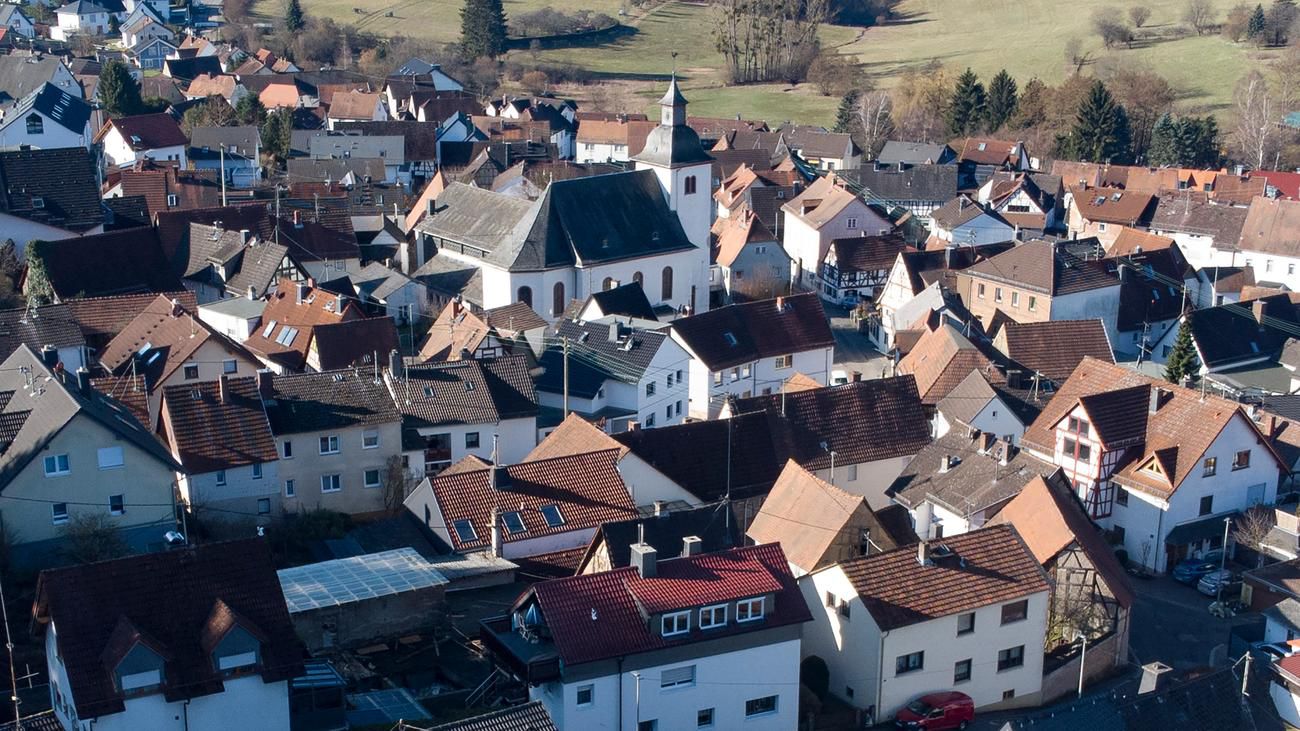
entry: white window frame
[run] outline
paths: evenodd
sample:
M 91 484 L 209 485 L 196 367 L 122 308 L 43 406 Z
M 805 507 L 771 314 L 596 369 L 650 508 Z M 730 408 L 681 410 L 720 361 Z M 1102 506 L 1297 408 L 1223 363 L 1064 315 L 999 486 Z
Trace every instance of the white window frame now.
M 691 613 L 689 610 L 681 611 L 663 614 L 661 618 L 661 636 L 666 637 L 678 636 L 688 634 L 690 630 L 690 617 Z M 685 627 L 681 626 L 684 621 Z M 670 632 L 670 623 L 672 628 Z
M 575 695 L 575 706 L 582 708 L 589 707 L 594 705 L 594 684 L 586 684 L 577 687 Z M 587 693 L 587 700 L 583 701 L 581 698 L 584 691 Z
M 728 616 L 728 604 L 718 604 L 704 607 L 699 610 L 699 616 L 698 625 L 699 629 L 704 630 L 727 626 Z M 721 620 L 717 622 L 717 615 L 720 610 L 721 616 Z M 705 621 L 708 616 L 709 622 Z
M 296 497 L 296 483 L 295 479 L 286 479 L 284 482 L 284 493 L 286 498 L 292 498 Z
M 97 448 L 97 462 L 99 470 L 104 470 L 119 469 L 124 467 L 124 452 L 121 446 Z
M 668 690 L 694 686 L 696 681 L 696 665 L 689 665 L 673 668 L 669 668 L 660 672 L 660 686 L 661 690 Z
M 765 615 L 765 597 L 753 597 L 755 598 L 744 599 L 737 602 L 736 615 L 736 621 L 741 623 L 755 621 L 763 619 Z M 742 616 L 742 610 L 746 610 L 743 612 L 748 616 Z M 753 611 L 757 606 L 757 612 Z
M 263 463 L 253 463 L 251 467 L 252 479 L 257 480 L 263 479 L 264 473 Z
M 228 482 L 226 469 L 220 469 L 215 472 L 215 484 L 218 486 L 225 486 Z
M 224 374 L 235 374 L 238 370 L 238 363 L 236 359 L 228 359 L 223 361 L 222 366 Z
M 367 429 L 363 433 L 362 445 L 363 449 L 377 449 L 380 445 L 380 437 L 378 429 Z M 373 437 L 373 442 L 371 441 Z
M 62 453 L 47 456 L 43 459 L 44 475 L 46 477 L 67 476 L 70 472 L 70 461 L 68 453 Z M 53 460 L 54 469 L 51 471 L 51 460 Z M 62 466 L 58 465 L 61 459 Z
M 779 370 L 784 369 L 791 368 L 793 364 L 793 354 L 777 356 L 774 360 L 774 367 Z
M 758 718 L 773 715 L 779 712 L 779 695 L 772 695 L 746 700 L 745 719 Z M 750 703 L 768 700 L 770 697 L 773 701 L 771 710 L 766 710 L 755 713 L 750 713 L 748 707 Z
M 334 493 L 342 491 L 341 475 L 336 473 L 321 475 L 320 479 L 321 489 L 321 493 Z M 334 485 L 327 489 L 327 483 Z
M 62 525 L 67 523 L 70 519 L 68 509 L 66 503 L 52 503 L 51 508 L 52 523 L 55 525 Z M 61 513 L 58 509 L 61 505 L 63 509 Z
M 340 441 L 338 435 L 328 435 L 320 437 L 318 441 L 319 451 L 320 455 L 330 455 L 339 454 L 340 450 Z

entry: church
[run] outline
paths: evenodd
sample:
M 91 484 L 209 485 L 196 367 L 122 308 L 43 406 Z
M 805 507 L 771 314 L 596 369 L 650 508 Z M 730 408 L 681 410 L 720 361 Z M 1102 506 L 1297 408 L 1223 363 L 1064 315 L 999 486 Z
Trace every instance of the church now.
M 674 78 L 661 101 L 661 123 L 649 134 L 630 171 L 552 182 L 537 200 L 532 201 L 453 182 L 433 200 L 430 212 L 417 227 L 417 255 L 422 263 L 435 256 L 482 270 L 483 308 L 489 309 L 522 301 L 549 322 L 559 318 L 571 300 L 635 281 L 640 283 L 650 302 L 658 309 L 700 313 L 709 307 L 709 235 L 713 212 L 710 183 L 712 159 L 686 121 L 686 102 Z

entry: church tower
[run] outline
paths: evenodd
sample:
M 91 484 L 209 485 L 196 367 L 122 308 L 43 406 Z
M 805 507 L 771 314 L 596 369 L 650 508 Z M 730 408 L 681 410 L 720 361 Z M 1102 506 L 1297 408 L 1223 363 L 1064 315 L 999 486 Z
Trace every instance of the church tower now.
M 689 240 L 704 252 L 707 266 L 709 235 L 714 210 L 711 181 L 713 159 L 704 149 L 696 132 L 686 124 L 686 109 L 687 101 L 681 93 L 674 74 L 667 91 L 659 103 L 661 107 L 661 123 L 648 134 L 643 150 L 633 157 L 637 170 L 651 170 L 656 174 L 671 209 L 675 211 Z

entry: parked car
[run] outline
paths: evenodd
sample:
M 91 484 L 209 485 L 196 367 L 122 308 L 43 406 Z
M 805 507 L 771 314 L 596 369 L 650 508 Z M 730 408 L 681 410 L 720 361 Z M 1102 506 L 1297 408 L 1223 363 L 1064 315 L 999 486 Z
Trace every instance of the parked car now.
M 972 699 L 966 694 L 954 691 L 933 693 L 915 699 L 897 713 L 895 720 L 895 726 L 900 729 L 923 729 L 930 731 L 953 729 L 965 729 L 974 718 L 974 707 Z
M 1172 573 L 1174 580 L 1187 584 L 1196 584 L 1200 578 L 1213 571 L 1219 570 L 1223 559 L 1222 550 L 1214 550 L 1206 553 L 1202 557 L 1184 559 L 1177 564 Z
M 1228 569 L 1216 569 L 1202 577 L 1197 583 L 1197 590 L 1202 594 L 1213 597 L 1221 595 L 1230 598 L 1234 592 L 1240 593 L 1241 578 Z
M 832 370 L 830 386 L 843 385 L 849 383 L 850 379 L 848 374 L 845 370 L 839 369 Z

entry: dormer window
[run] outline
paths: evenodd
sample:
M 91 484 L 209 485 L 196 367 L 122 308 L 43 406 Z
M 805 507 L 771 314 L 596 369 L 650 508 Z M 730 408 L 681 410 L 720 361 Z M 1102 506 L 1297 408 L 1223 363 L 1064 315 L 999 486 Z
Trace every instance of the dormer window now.
M 700 630 L 705 630 L 725 626 L 727 623 L 727 615 L 728 605 L 722 604 L 702 608 L 700 611 L 699 626 Z
M 736 616 L 737 622 L 747 622 L 759 620 L 764 617 L 765 605 L 763 596 L 739 601 L 736 608 Z
M 248 671 L 256 667 L 259 661 L 261 643 L 254 635 L 236 623 L 225 634 L 211 651 L 212 661 L 216 670 L 229 674 L 237 674 Z
M 690 610 L 666 614 L 662 616 L 661 623 L 662 636 L 667 637 L 685 634 L 689 632 L 690 626 Z

